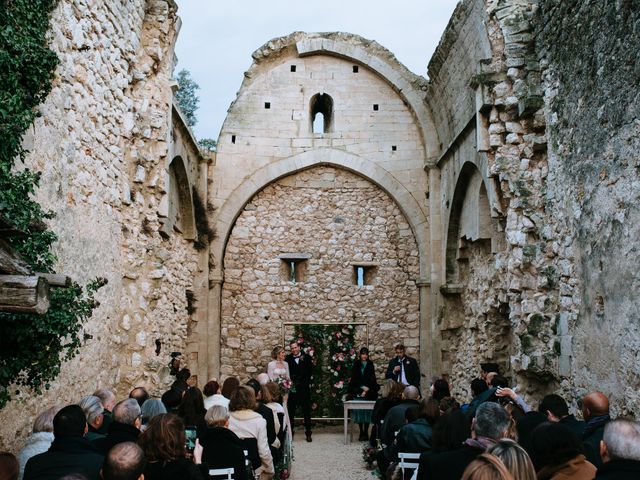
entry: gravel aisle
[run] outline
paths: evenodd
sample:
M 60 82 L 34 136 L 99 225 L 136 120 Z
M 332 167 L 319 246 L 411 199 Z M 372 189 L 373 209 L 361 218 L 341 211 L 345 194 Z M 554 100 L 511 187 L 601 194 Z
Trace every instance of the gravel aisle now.
M 365 469 L 362 457 L 362 447 L 365 443 L 356 441 L 347 445 L 343 445 L 343 436 L 341 428 L 331 427 L 314 429 L 312 443 L 306 443 L 302 429 L 298 429 L 293 443 L 293 449 L 294 461 L 292 467 L 292 480 L 377 480 L 371 471 Z M 357 438 L 357 431 L 353 436 Z

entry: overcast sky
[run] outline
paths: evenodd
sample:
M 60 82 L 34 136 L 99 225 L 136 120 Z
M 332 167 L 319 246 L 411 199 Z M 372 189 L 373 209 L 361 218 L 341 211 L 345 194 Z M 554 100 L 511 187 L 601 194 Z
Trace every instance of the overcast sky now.
M 198 122 L 193 130 L 198 138 L 217 138 L 230 104 L 234 99 L 243 79 L 243 73 L 251 66 L 252 52 L 273 38 L 287 35 L 295 31 L 316 32 L 342 31 L 352 33 L 377 42 L 391 51 L 406 66 L 415 73 L 425 76 L 429 59 L 434 51 L 458 0 L 324 0 L 320 1 L 288 0 L 177 0 L 182 24 L 176 47 L 178 62 L 176 72 L 183 68 L 190 71 L 193 79 L 199 84 L 200 107 L 197 113 Z

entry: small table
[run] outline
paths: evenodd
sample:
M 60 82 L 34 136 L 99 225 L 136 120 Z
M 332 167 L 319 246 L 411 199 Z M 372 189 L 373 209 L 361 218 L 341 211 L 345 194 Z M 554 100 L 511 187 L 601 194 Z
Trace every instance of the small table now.
M 349 435 L 349 442 L 347 441 L 349 429 L 349 418 L 350 420 L 349 410 L 373 410 L 374 406 L 376 402 L 373 400 L 351 400 L 343 402 L 344 414 L 343 413 L 344 429 L 344 445 L 348 444 L 351 440 Z

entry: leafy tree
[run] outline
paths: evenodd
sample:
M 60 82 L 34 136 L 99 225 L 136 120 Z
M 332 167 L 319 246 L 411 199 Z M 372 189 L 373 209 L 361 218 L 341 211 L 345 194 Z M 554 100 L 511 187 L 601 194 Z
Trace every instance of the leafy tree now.
M 205 138 L 198 141 L 199 146 L 204 149 L 211 152 L 215 152 L 217 147 L 217 143 L 215 139 Z
M 190 127 L 195 125 L 197 123 L 196 112 L 199 107 L 199 99 L 196 94 L 196 90 L 200 88 L 198 84 L 192 79 L 189 71 L 185 69 L 181 69 L 178 73 L 176 78 L 179 88 L 175 96 L 181 111 L 185 115 L 187 123 Z

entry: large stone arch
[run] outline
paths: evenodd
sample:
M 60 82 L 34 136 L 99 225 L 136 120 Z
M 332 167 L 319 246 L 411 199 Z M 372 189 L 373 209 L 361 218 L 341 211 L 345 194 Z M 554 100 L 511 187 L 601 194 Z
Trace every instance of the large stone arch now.
M 397 343 L 404 343 L 413 357 L 419 347 L 419 252 L 405 215 L 387 192 L 360 174 L 334 164 L 319 162 L 308 168 L 300 169 L 269 183 L 250 198 L 235 221 L 225 249 L 221 304 L 221 375 L 236 375 L 245 378 L 266 367 L 271 348 L 287 338 L 284 331 L 291 322 L 332 323 L 348 321 L 367 325 L 366 331 L 360 330 L 359 345 L 368 344 L 376 361 L 378 377 L 384 377 L 384 360 Z M 358 285 L 354 276 L 355 265 L 365 265 L 371 274 L 364 285 Z M 294 269 L 289 266 L 289 258 L 299 259 Z
M 379 165 L 357 155 L 333 148 L 321 148 L 308 151 L 268 164 L 248 175 L 229 196 L 217 212 L 215 227 L 217 234 L 211 245 L 210 253 L 215 262 L 210 279 L 209 315 L 207 325 L 208 335 L 210 339 L 206 371 L 208 375 L 220 375 L 220 348 L 219 337 L 221 325 L 221 287 L 224 280 L 224 252 L 234 224 L 246 205 L 257 193 L 276 180 L 316 166 L 325 165 L 334 166 L 355 173 L 379 187 L 390 196 L 405 217 L 413 233 L 419 252 L 419 277 L 416 283 L 419 289 L 419 303 L 420 353 L 425 373 L 430 371 L 431 354 L 428 347 L 433 337 L 433 327 L 428 320 L 429 311 L 430 261 L 429 225 L 426 213 L 415 198 L 400 181 Z
M 222 274 L 222 259 L 227 241 L 236 219 L 244 207 L 256 193 L 275 180 L 308 168 L 323 164 L 336 166 L 353 172 L 371 181 L 390 195 L 407 219 L 417 241 L 420 257 L 420 279 L 429 279 L 429 248 L 428 221 L 425 213 L 410 192 L 384 168 L 357 155 L 329 147 L 307 151 L 269 164 L 257 170 L 243 181 L 231 194 L 219 210 L 216 221 L 217 238 L 211 243 L 212 251 L 218 263 L 215 269 L 218 275 Z

